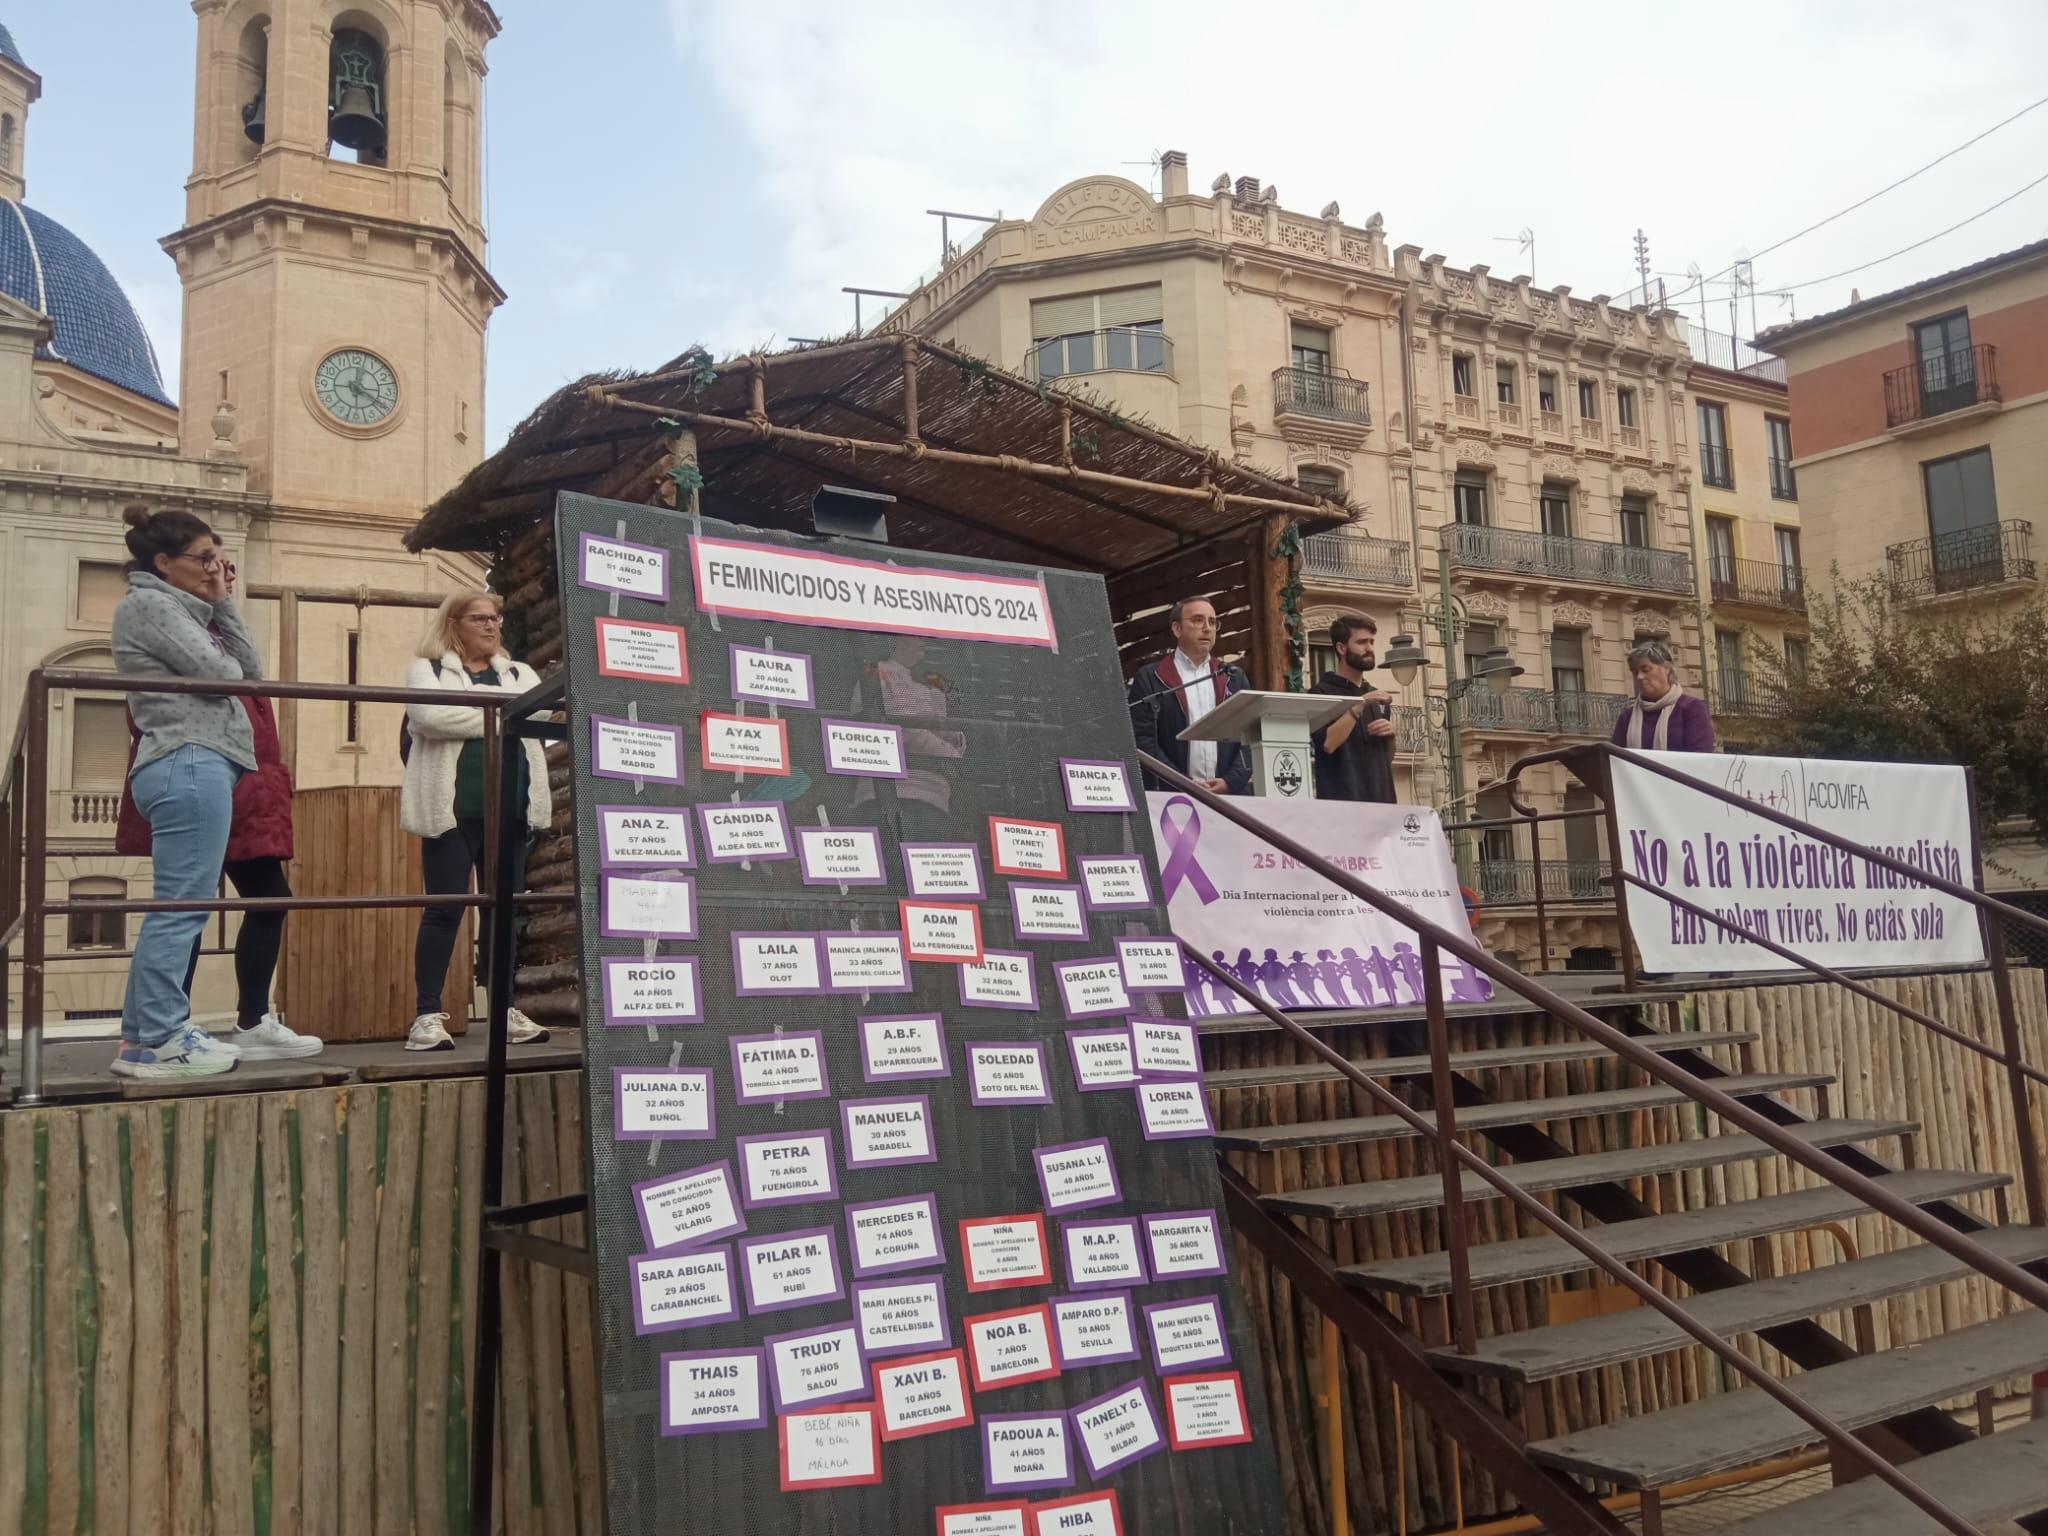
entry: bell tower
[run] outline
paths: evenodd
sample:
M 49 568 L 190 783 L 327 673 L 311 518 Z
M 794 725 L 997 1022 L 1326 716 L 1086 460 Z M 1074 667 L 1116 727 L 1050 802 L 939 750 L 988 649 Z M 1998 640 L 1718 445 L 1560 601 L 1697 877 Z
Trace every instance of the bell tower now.
M 184 298 L 179 392 L 184 453 L 217 453 L 222 402 L 251 485 L 283 520 L 304 512 L 331 525 L 334 514 L 406 524 L 481 459 L 486 323 L 505 296 L 487 270 L 481 194 L 481 100 L 487 47 L 501 26 L 486 0 L 192 0 L 198 23 L 194 150 L 184 227 L 161 242 L 178 267 Z

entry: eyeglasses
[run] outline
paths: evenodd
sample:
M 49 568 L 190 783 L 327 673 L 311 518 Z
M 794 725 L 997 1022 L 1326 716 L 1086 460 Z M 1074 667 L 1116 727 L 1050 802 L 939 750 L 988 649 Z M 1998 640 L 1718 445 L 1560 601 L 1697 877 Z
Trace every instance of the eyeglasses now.
M 484 616 L 470 615 L 464 616 L 461 622 L 485 627 L 501 626 L 503 622 L 502 615 L 493 614 Z
M 223 557 L 217 552 L 209 552 L 202 555 L 181 553 L 171 558 L 195 561 L 205 570 L 217 569 L 223 562 Z

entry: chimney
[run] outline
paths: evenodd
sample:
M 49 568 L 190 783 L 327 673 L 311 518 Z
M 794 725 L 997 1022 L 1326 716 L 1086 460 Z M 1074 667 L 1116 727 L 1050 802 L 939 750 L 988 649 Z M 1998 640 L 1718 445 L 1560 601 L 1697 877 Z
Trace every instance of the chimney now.
M 1169 150 L 1162 153 L 1160 160 L 1161 182 L 1160 196 L 1162 200 L 1188 195 L 1188 161 L 1185 152 Z
M 1255 176 L 1242 176 L 1237 179 L 1235 187 L 1235 198 L 1238 203 L 1249 205 L 1255 205 L 1260 201 L 1261 191 L 1259 179 Z

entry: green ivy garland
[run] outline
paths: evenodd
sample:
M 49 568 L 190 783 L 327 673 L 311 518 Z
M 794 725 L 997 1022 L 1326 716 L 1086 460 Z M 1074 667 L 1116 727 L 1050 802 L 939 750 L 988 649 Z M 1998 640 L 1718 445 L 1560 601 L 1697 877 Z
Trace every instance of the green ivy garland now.
M 1272 558 L 1287 561 L 1287 578 L 1280 589 L 1284 628 L 1287 639 L 1288 657 L 1285 686 L 1289 692 L 1304 692 L 1305 623 L 1301 605 L 1305 588 L 1300 576 L 1302 537 L 1298 525 L 1289 522 L 1271 549 Z

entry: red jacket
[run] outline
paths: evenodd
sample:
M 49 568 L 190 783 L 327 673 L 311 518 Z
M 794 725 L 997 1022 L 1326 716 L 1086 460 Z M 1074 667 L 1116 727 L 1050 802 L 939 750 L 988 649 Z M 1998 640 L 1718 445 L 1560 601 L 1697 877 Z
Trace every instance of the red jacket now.
M 290 773 L 282 760 L 280 740 L 269 699 L 245 696 L 240 700 L 251 719 L 258 769 L 241 775 L 233 792 L 232 825 L 224 861 L 270 858 L 288 860 L 293 856 L 292 785 Z M 124 780 L 115 838 L 115 852 L 124 856 L 149 856 L 152 845 L 152 827 L 136 806 L 128 783 Z M 131 775 L 140 735 L 130 717 L 129 769 Z

